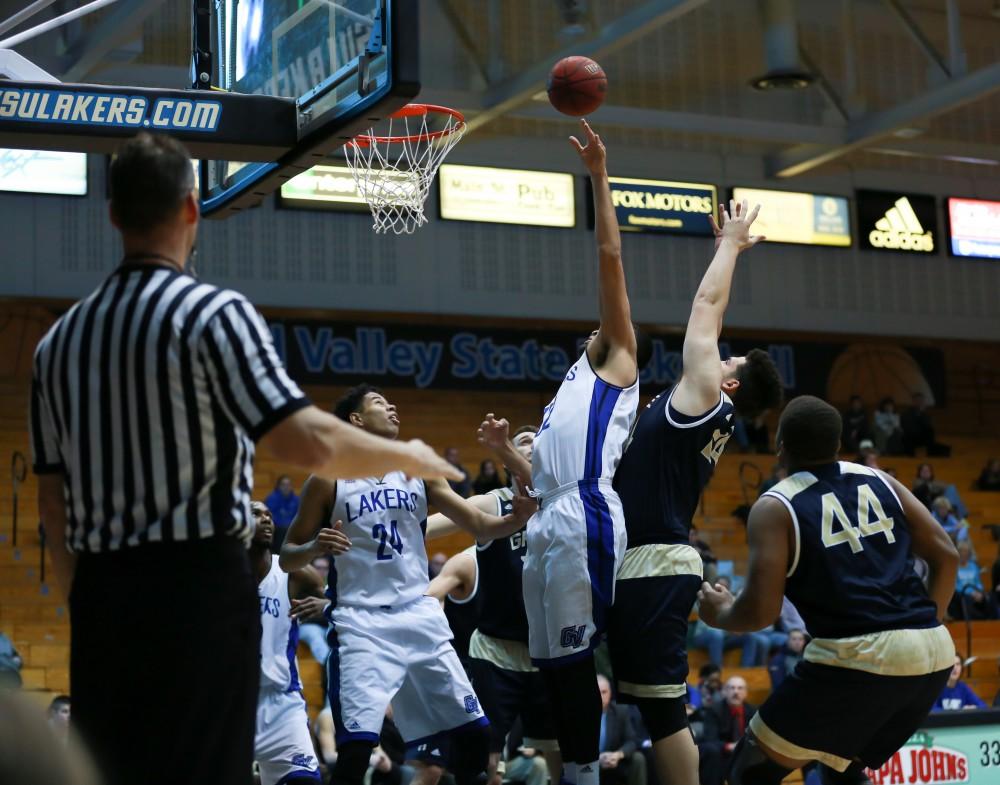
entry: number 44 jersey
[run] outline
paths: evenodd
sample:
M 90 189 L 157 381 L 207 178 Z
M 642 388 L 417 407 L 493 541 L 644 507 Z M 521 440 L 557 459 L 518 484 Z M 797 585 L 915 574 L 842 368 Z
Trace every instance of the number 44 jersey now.
M 782 481 L 764 494 L 782 501 L 791 515 L 796 540 L 784 592 L 801 614 L 811 637 L 837 639 L 894 630 L 937 627 L 936 608 L 915 570 L 909 526 L 896 493 L 880 474 L 865 466 L 843 461 L 802 470 Z
M 428 566 L 424 538 L 427 515 L 426 491 L 422 480 L 406 478 L 402 472 L 393 472 L 381 477 L 337 481 L 333 511 L 329 526 L 341 520 L 343 531 L 351 541 L 350 551 L 332 558 L 328 594 L 334 605 L 379 608 L 398 607 L 424 596 L 428 586 Z

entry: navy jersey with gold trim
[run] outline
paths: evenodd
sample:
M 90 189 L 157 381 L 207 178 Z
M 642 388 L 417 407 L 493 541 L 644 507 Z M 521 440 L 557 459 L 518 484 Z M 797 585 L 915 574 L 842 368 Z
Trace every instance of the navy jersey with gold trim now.
M 638 418 L 614 479 L 614 487 L 620 496 L 623 508 L 629 548 L 650 544 L 688 544 L 689 529 L 703 489 L 707 484 L 733 430 L 733 402 L 721 390 L 718 403 L 704 414 L 692 417 L 677 412 L 670 404 L 673 393 L 662 393 L 651 401 Z
M 915 570 L 909 526 L 896 493 L 880 474 L 862 465 L 841 461 L 795 473 L 763 494 L 780 500 L 790 512 L 795 532 L 795 547 L 784 593 L 798 609 L 811 635 L 822 638 L 843 638 L 896 629 L 914 629 L 938 626 L 936 607 Z
M 480 632 L 492 637 L 528 643 L 528 625 L 522 591 L 522 574 L 523 560 L 526 553 L 526 528 L 522 529 L 508 536 L 477 545 L 476 556 L 478 566 L 481 601 L 478 628 Z M 513 493 L 510 488 L 502 488 L 490 492 L 497 500 L 497 515 L 504 516 L 511 513 Z

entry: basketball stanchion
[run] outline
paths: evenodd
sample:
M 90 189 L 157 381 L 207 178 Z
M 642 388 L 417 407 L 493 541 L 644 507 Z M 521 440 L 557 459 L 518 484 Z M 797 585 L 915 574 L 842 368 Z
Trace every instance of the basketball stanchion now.
M 359 192 L 371 208 L 375 233 L 411 234 L 427 221 L 424 208 L 431 184 L 443 160 L 464 135 L 466 127 L 463 115 L 455 110 L 435 105 L 409 104 L 388 117 L 386 132 L 376 134 L 374 128 L 356 137 L 344 146 L 346 158 Z

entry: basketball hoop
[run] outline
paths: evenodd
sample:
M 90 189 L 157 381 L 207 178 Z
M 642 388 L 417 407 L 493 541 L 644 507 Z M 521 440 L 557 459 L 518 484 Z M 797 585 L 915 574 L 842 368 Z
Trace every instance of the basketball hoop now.
M 424 208 L 431 183 L 445 157 L 463 136 L 466 126 L 463 115 L 456 110 L 434 105 L 410 104 L 387 117 L 388 129 L 384 135 L 376 135 L 373 129 L 356 137 L 344 146 L 347 162 L 360 194 L 370 206 L 376 233 L 410 234 L 427 221 Z

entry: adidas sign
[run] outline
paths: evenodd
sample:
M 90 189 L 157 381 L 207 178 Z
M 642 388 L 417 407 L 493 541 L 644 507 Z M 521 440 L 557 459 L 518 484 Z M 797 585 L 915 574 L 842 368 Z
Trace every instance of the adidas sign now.
M 902 197 L 875 223 L 875 229 L 870 232 L 869 241 L 873 247 L 886 249 L 925 252 L 934 252 L 933 232 L 924 230 L 907 197 Z

